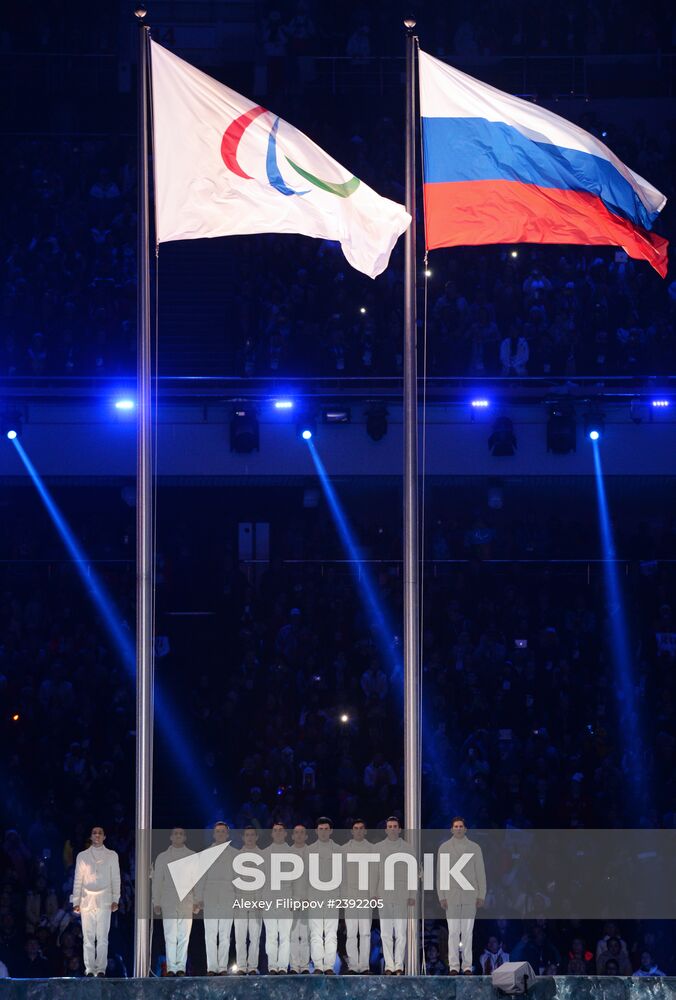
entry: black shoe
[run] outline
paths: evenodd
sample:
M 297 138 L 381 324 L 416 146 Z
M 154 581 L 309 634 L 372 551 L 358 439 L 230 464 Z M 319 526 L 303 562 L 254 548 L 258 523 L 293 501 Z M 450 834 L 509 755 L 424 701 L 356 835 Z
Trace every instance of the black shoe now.
M 174 974 L 178 977 L 185 977 L 186 974 L 185 971 L 180 970 Z
M 207 971 L 207 976 L 209 977 L 213 977 L 217 975 L 217 973 L 213 971 Z
M 354 970 L 349 969 L 343 974 L 346 975 L 357 975 L 357 972 Z
M 309 969 L 304 969 L 300 971 L 302 975 L 310 975 L 310 973 Z
M 290 969 L 292 970 L 289 970 L 288 974 L 298 974 L 297 970 L 296 970 Z
M 403 970 L 395 970 L 394 976 L 403 976 L 404 974 Z
M 454 976 L 455 976 L 459 975 L 459 971 L 454 969 L 449 971 L 449 975 Z
M 94 973 L 89 972 L 84 975 L 88 978 L 90 977 L 94 977 Z
M 218 973 L 218 976 L 226 976 L 228 975 L 228 971 L 227 970 L 223 970 Z
M 258 970 L 256 969 L 251 969 L 253 970 L 248 970 L 247 975 L 252 976 L 257 976 L 258 974 Z
M 319 969 L 315 969 L 312 974 L 316 976 L 317 975 L 323 975 L 323 971 Z
M 105 978 L 105 973 L 101 972 L 100 972 L 96 974 L 97 979 L 98 978 Z
M 324 974 L 329 976 L 333 976 L 335 975 L 335 971 L 332 969 L 327 969 L 329 970 L 325 970 Z
M 472 968 L 468 968 L 463 970 L 463 974 L 466 976 L 472 976 L 473 972 Z
M 166 977 L 174 977 L 175 975 L 176 974 L 172 971 L 167 971 L 166 973 Z
M 390 976 L 394 974 L 391 970 L 385 970 L 384 976 Z

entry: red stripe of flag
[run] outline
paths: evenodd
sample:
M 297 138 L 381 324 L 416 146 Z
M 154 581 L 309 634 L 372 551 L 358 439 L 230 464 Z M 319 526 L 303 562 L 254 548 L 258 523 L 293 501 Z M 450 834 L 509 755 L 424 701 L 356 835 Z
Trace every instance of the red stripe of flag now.
M 587 192 L 546 188 L 514 181 L 489 180 L 484 181 L 428 183 L 424 185 L 426 249 L 463 245 L 535 243 L 556 244 L 613 245 L 622 247 L 630 257 L 647 260 L 662 277 L 666 276 L 668 265 L 667 251 L 668 241 L 609 212 L 599 198 Z

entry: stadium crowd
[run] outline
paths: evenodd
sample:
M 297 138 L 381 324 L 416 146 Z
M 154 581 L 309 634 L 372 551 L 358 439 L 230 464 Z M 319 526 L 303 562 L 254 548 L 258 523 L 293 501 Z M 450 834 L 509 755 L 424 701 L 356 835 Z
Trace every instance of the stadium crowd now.
M 429 558 L 466 560 L 427 577 L 423 645 L 425 739 L 423 797 L 425 827 L 444 828 L 459 813 L 475 828 L 675 828 L 674 658 L 676 654 L 674 568 L 655 559 L 676 557 L 674 524 L 637 525 L 628 517 L 616 525 L 618 551 L 632 562 L 626 584 L 633 672 L 632 691 L 621 690 L 608 653 L 612 616 L 599 575 L 568 565 L 525 566 L 519 559 L 587 557 L 597 545 L 577 523 L 535 516 L 506 524 L 495 514 L 468 509 L 453 520 L 442 514 L 429 532 Z M 359 816 L 375 831 L 402 811 L 401 692 L 401 581 L 394 562 L 373 575 L 381 616 L 373 617 L 349 571 L 283 560 L 340 553 L 325 511 L 311 529 L 273 525 L 277 556 L 262 574 L 237 563 L 232 551 L 159 536 L 157 681 L 181 713 L 182 749 L 194 782 L 169 767 L 172 738 L 157 732 L 158 823 L 204 829 L 225 818 L 235 828 L 304 823 L 311 830 L 323 813 L 344 830 Z M 84 976 L 81 921 L 70 905 L 75 859 L 95 822 L 105 826 L 106 844 L 120 855 L 121 905 L 112 918 L 108 975 L 127 975 L 134 927 L 134 685 L 74 569 L 62 563 L 58 543 L 9 498 L 0 527 L 0 727 L 6 752 L 0 765 L 0 976 Z M 136 181 L 134 140 L 128 137 L 12 135 L 0 168 L 7 206 L 0 241 L 0 377 L 131 375 L 136 367 Z M 437 376 L 594 377 L 673 374 L 676 361 L 676 279 L 664 280 L 612 248 L 506 247 L 457 249 L 433 254 L 420 280 L 419 323 L 427 315 L 428 372 Z M 399 247 L 387 272 L 373 283 L 349 268 L 333 244 L 280 236 L 221 241 L 213 249 L 232 310 L 214 300 L 230 362 L 222 375 L 400 375 L 404 261 Z M 598 2 L 572 3 L 556 17 L 526 0 L 455 7 L 434 21 L 435 55 L 463 60 L 498 54 L 661 52 L 674 46 L 659 28 L 670 12 L 661 0 L 637 10 L 621 0 L 605 18 Z M 538 973 L 659 975 L 676 972 L 676 943 L 672 926 L 658 922 L 564 922 L 549 920 L 545 910 L 477 924 L 475 972 L 486 973 L 509 958 L 529 960 Z M 262 9 L 259 35 L 270 87 L 298 73 L 297 57 L 330 54 L 360 59 L 392 52 L 401 34 L 387 3 L 340 18 L 316 0 L 299 0 Z M 383 195 L 403 201 L 401 108 L 349 108 L 340 124 L 291 90 L 285 114 Z M 0 35 L 4 52 L 116 52 L 120 27 L 114 15 L 96 16 L 96 38 L 77 4 L 54 3 L 30 24 L 15 4 Z M 132 525 L 111 494 L 75 523 L 90 555 L 110 561 L 99 567 L 123 630 L 133 621 Z M 582 111 L 579 124 L 605 139 L 619 157 L 666 193 L 673 192 L 674 122 L 602 121 Z M 179 634 L 179 620 L 165 615 L 190 592 L 199 594 L 212 632 Z M 445 927 L 429 920 L 424 932 L 427 973 L 448 972 Z M 372 522 L 362 529 L 375 558 L 396 560 L 401 545 Z M 189 971 L 205 972 L 202 930 L 194 928 Z M 202 348 L 188 300 L 181 333 Z M 640 739 L 633 747 L 624 740 L 627 712 L 635 718 Z M 382 947 L 374 930 L 369 967 L 382 971 Z M 156 971 L 165 972 L 160 931 L 155 936 Z M 218 572 L 195 570 L 218 559 Z
M 669 7 L 661 0 L 654 0 L 646 5 L 639 20 L 627 0 L 613 4 L 613 16 L 608 18 L 602 3 L 571 3 L 565 11 L 552 18 L 528 0 L 515 2 L 486 5 L 459 4 L 450 11 L 442 4 L 429 3 L 425 10 L 430 36 L 436 39 L 440 55 L 466 57 L 531 53 L 562 55 L 566 53 L 654 53 L 674 50 L 674 41 L 658 28 L 668 21 Z M 312 55 L 345 55 L 358 58 L 392 53 L 391 40 L 396 39 L 400 24 L 387 3 L 357 5 L 342 18 L 335 18 L 319 0 L 290 0 L 284 3 L 268 2 L 255 5 L 260 15 L 257 34 L 262 53 L 275 59 Z M 93 25 L 86 22 L 78 5 L 56 2 L 43 9 L 30 23 L 12 10 L 3 28 L 3 44 L 15 51 L 114 53 L 127 13 L 126 9 L 103 11 Z
M 674 574 L 671 565 L 632 561 L 627 593 L 635 668 L 629 705 L 611 668 L 602 576 L 575 565 L 486 564 L 490 550 L 476 550 L 473 515 L 466 511 L 464 531 L 437 530 L 435 547 L 445 538 L 446 557 L 469 559 L 427 578 L 423 643 L 425 732 L 423 800 L 424 827 L 444 829 L 458 812 L 475 828 L 673 828 L 676 821 L 674 770 Z M 372 618 L 348 569 L 286 563 L 292 531 L 279 524 L 279 557 L 259 576 L 232 561 L 221 577 L 221 599 L 214 605 L 217 581 L 191 576 L 203 602 L 210 593 L 214 631 L 202 640 L 192 623 L 187 644 L 161 612 L 179 605 L 189 567 L 203 562 L 199 551 L 160 548 L 159 619 L 166 634 L 158 643 L 158 679 L 177 706 L 193 774 L 205 774 L 202 799 L 183 795 L 159 723 L 156 768 L 159 790 L 155 826 L 199 828 L 226 817 L 233 828 L 304 822 L 311 831 L 322 813 L 345 830 L 360 816 L 375 833 L 402 807 L 400 639 L 401 593 L 399 576 L 385 565 L 373 580 L 383 620 Z M 0 688 L 4 745 L 0 898 L 0 958 L 12 976 L 82 975 L 80 921 L 69 904 L 75 855 L 85 847 L 91 824 L 101 822 L 120 859 L 123 898 L 112 922 L 109 975 L 124 975 L 129 965 L 133 904 L 134 689 L 71 566 L 31 564 L 41 542 L 17 512 L 5 526 L 4 546 L 11 559 L 2 569 Z M 616 927 L 548 920 L 545 911 L 508 913 L 502 922 L 479 921 L 475 929 L 475 971 L 480 973 L 506 956 L 527 958 L 538 972 L 614 972 L 676 968 L 674 935 L 667 924 L 625 921 Z M 96 504 L 109 529 L 98 529 L 95 542 L 110 560 L 125 555 L 114 528 L 119 497 Z M 124 619 L 133 578 L 129 564 L 109 564 L 104 579 Z M 428 921 L 425 955 L 429 974 L 446 971 L 444 926 Z M 188 970 L 204 973 L 204 947 L 196 924 Z M 626 711 L 634 713 L 641 737 L 636 748 L 624 742 Z M 513 531 L 512 558 L 530 557 L 529 536 Z M 371 970 L 383 968 L 378 935 L 373 932 Z M 535 535 L 544 549 L 553 528 L 542 520 Z M 155 934 L 157 969 L 162 969 L 162 936 Z M 632 792 L 631 773 L 640 774 L 639 790 Z M 632 523 L 621 537 L 637 540 Z M 326 520 L 315 528 L 330 538 Z

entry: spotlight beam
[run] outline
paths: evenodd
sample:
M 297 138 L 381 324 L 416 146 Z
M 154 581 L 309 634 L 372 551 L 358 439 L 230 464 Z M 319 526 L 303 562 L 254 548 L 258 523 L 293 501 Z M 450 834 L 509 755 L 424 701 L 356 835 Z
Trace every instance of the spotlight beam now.
M 62 540 L 95 607 L 102 617 L 106 629 L 130 677 L 134 679 L 136 675 L 136 655 L 132 634 L 119 619 L 112 599 L 99 579 L 65 519 L 17 437 L 12 442 Z M 174 758 L 189 783 L 188 787 L 196 789 L 202 801 L 202 807 L 207 807 L 211 798 L 209 790 L 199 769 L 190 758 L 187 739 L 182 733 L 182 728 L 162 693 L 155 683 L 154 696 L 158 710 L 157 716 L 166 736 L 166 741 L 174 754 Z
M 323 491 L 326 497 L 343 545 L 350 558 L 352 571 L 359 586 L 364 594 L 376 626 L 379 647 L 384 661 L 389 664 L 394 688 L 398 697 L 403 699 L 403 666 L 400 649 L 392 644 L 393 629 L 379 599 L 368 568 L 360 558 L 352 530 L 314 443 L 310 438 L 307 442 Z M 438 798 L 437 816 L 446 815 L 451 807 L 451 793 L 454 785 L 449 778 L 449 762 L 440 751 L 432 726 L 428 723 L 425 705 L 421 703 L 421 740 L 426 750 L 425 761 L 434 776 L 434 783 Z
M 308 437 L 307 444 L 343 546 L 350 558 L 352 571 L 366 598 L 367 603 L 376 625 L 377 636 L 383 658 L 390 664 L 393 676 L 401 677 L 402 671 L 401 659 L 393 647 L 392 642 L 393 633 L 375 588 L 368 568 L 360 557 L 352 529 L 312 439 Z
M 604 556 L 604 577 L 611 659 L 617 683 L 616 688 L 617 707 L 628 758 L 634 760 L 628 770 L 628 776 L 634 797 L 634 805 L 638 807 L 643 775 L 640 760 L 644 747 L 640 732 L 639 721 L 635 704 L 635 680 L 633 675 L 631 647 L 626 622 L 626 610 L 621 589 L 616 558 L 616 552 L 605 487 L 599 441 L 592 438 L 599 524 Z

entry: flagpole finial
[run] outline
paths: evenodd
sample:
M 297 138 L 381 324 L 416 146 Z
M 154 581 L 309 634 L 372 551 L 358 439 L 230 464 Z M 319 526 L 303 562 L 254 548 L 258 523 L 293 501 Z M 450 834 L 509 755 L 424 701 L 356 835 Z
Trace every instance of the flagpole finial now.
M 416 19 L 412 17 L 407 17 L 403 22 L 408 34 L 412 33 L 416 26 Z
M 139 3 L 136 7 L 134 12 L 139 21 L 143 21 L 147 14 L 147 9 L 143 3 Z

